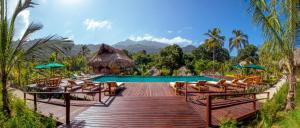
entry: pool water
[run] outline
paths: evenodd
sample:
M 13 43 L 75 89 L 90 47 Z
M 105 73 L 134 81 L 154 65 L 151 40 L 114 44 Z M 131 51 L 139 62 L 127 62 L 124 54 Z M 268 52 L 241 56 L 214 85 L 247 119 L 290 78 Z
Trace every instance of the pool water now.
M 209 77 L 205 76 L 126 76 L 108 75 L 110 76 L 104 75 L 106 76 L 99 76 L 92 79 L 93 81 L 98 82 L 116 81 L 117 82 L 171 82 L 180 81 L 191 82 L 195 82 L 200 80 L 213 81 L 218 81 L 219 79 Z

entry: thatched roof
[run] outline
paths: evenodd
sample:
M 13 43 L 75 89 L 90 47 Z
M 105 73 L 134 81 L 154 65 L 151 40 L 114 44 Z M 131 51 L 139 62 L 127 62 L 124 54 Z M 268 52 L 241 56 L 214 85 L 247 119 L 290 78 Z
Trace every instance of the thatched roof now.
M 294 65 L 298 67 L 300 67 L 300 48 L 297 48 L 294 52 Z
M 124 68 L 133 66 L 134 64 L 133 60 L 132 60 L 121 50 L 117 49 L 105 44 L 102 44 L 99 49 L 99 50 L 95 56 L 91 58 L 88 64 L 91 66 L 96 67 L 117 67 Z

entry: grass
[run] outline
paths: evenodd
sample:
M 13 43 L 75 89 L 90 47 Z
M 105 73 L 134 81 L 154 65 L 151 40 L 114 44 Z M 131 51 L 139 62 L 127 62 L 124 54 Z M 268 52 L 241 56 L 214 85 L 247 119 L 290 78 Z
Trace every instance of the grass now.
M 298 84 L 297 82 L 298 88 L 296 88 L 296 95 L 295 99 L 296 103 L 296 107 L 295 110 L 292 110 L 288 112 L 282 111 L 278 113 L 278 118 L 279 118 L 277 122 L 273 125 L 274 127 L 287 128 L 299 128 L 300 126 L 300 87 L 299 89 L 300 81 Z

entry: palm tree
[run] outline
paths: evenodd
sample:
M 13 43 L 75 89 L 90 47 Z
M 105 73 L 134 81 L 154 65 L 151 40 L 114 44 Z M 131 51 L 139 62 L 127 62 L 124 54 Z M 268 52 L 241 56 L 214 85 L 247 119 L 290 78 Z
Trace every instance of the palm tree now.
M 269 1 L 261 0 L 250 0 L 250 10 L 252 13 L 253 20 L 257 25 L 261 26 L 263 34 L 268 44 L 266 49 L 265 47 L 266 52 L 272 53 L 273 52 L 278 52 L 282 55 L 282 60 L 286 60 L 288 71 L 289 93 L 288 91 L 287 99 L 286 110 L 293 109 L 295 106 L 294 100 L 295 94 L 296 80 L 295 76 L 294 57 L 294 52 L 296 42 L 296 38 L 299 37 L 299 22 L 299 0 L 287 0 L 281 1 L 273 0 Z M 271 55 L 273 54 L 268 54 Z
M 80 55 L 85 56 L 89 55 L 91 51 L 88 47 L 87 45 L 83 45 L 80 50 L 79 53 Z
M 234 49 L 232 48 L 236 48 L 238 50 L 241 48 L 245 47 L 248 43 L 248 36 L 245 34 L 240 30 L 236 30 L 238 29 L 232 31 L 232 32 L 234 35 L 234 37 L 231 37 L 229 40 L 229 48 L 231 52 Z
M 54 38 L 54 36 L 50 36 L 40 39 L 34 40 L 29 43 L 28 39 L 31 34 L 41 29 L 42 29 L 42 25 L 31 23 L 26 29 L 23 35 L 17 41 L 13 41 L 15 29 L 15 22 L 19 14 L 26 9 L 32 7 L 37 4 L 32 2 L 32 0 L 19 1 L 13 14 L 11 18 L 8 20 L 7 10 L 8 12 L 7 5 L 7 0 L 0 0 L 0 15 L 1 13 L 0 30 L 1 33 L 0 40 L 0 83 L 2 86 L 2 91 L 3 111 L 4 113 L 10 115 L 11 112 L 9 106 L 9 100 L 7 88 L 8 88 L 8 83 L 9 77 L 13 69 L 17 67 L 19 62 L 24 61 L 24 59 L 31 58 L 28 56 L 39 56 L 44 53 L 44 50 L 41 50 L 41 48 L 48 47 L 55 50 L 55 47 L 47 43 L 49 40 Z
M 215 48 L 222 47 L 224 45 L 225 37 L 226 36 L 221 36 L 220 33 L 221 35 L 221 30 L 218 28 L 213 28 L 212 30 L 208 30 L 208 32 L 203 35 L 207 35 L 209 37 L 204 41 L 204 45 L 210 50 L 213 50 L 213 64 L 215 60 Z M 215 69 L 213 65 L 213 67 L 213 72 Z

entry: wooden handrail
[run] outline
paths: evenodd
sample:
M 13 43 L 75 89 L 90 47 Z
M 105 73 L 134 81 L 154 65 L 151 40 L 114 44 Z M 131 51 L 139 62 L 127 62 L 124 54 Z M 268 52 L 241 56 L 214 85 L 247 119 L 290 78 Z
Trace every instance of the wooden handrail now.
M 27 94 L 33 94 L 34 100 L 33 98 L 34 106 L 34 111 L 37 111 L 37 94 L 60 94 L 64 95 L 65 104 L 66 110 L 66 125 L 69 126 L 70 126 L 70 94 L 84 94 L 95 93 L 99 93 L 99 102 L 103 102 L 101 100 L 101 92 L 102 92 L 100 88 L 99 91 L 82 92 L 24 92 L 24 99 L 26 102 L 27 98 Z

